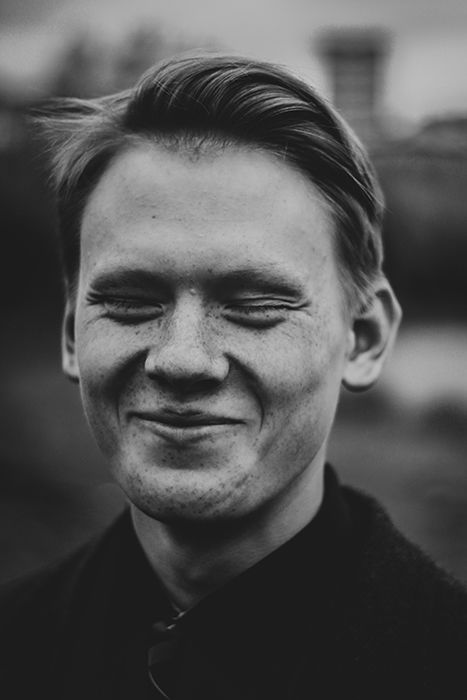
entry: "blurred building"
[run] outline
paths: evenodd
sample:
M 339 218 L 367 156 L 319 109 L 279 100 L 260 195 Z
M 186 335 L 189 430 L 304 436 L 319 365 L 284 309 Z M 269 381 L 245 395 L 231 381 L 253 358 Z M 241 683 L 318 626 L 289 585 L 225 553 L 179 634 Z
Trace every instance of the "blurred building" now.
M 333 101 L 336 107 L 349 122 L 364 141 L 370 145 L 381 139 L 381 98 L 384 81 L 384 64 L 389 44 L 387 34 L 377 30 L 358 31 L 354 30 L 330 31 L 320 39 L 320 52 L 330 77 Z

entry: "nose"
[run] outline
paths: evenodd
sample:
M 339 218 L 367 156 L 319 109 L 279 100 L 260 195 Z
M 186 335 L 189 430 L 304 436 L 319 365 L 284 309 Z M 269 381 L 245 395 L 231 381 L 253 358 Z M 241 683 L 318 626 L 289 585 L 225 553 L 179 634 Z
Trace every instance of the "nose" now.
M 161 335 L 155 338 L 147 353 L 145 361 L 145 371 L 148 377 L 158 382 L 164 387 L 178 392 L 209 391 L 216 387 L 227 377 L 229 370 L 229 359 L 221 352 L 210 322 L 201 304 L 196 303 L 192 298 L 185 303 L 181 301 L 160 329 Z

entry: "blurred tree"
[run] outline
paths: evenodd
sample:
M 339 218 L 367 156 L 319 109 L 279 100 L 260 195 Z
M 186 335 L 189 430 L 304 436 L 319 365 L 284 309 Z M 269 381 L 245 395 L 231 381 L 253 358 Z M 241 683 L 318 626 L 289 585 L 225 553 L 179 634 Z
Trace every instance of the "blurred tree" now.
M 467 290 L 467 150 L 467 117 L 447 118 L 427 123 L 414 137 L 400 142 L 388 142 L 375 151 L 374 157 L 387 199 L 387 210 L 385 226 L 385 237 L 388 272 L 409 314 L 426 317 L 436 316 L 466 318 L 467 308 L 465 301 Z
M 2 133 L 3 137 L 0 147 L 0 210 L 2 214 L 2 266 L 1 283 L 4 288 L 0 297 L 3 308 L 14 309 L 24 304 L 54 304 L 59 297 L 60 291 L 56 246 L 53 234 L 54 226 L 54 215 L 51 197 L 47 190 L 45 175 L 37 153 L 37 146 L 28 129 L 26 115 L 27 105 L 10 102 L 4 98 L 0 103 L 0 120 L 5 127 L 10 124 L 11 128 L 5 128 Z
M 56 68 L 56 75 L 52 88 L 53 94 L 61 96 L 69 96 L 85 98 L 98 95 L 106 90 L 108 69 L 106 53 L 103 44 L 97 44 L 88 34 L 77 37 L 67 48 L 61 60 Z

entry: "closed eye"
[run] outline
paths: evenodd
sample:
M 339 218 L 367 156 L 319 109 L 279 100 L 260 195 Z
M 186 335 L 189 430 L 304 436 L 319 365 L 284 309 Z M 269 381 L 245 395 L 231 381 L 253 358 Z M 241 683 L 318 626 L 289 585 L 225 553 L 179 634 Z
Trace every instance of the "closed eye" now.
M 277 300 L 272 300 L 264 301 L 258 298 L 258 301 L 249 300 L 241 301 L 236 301 L 226 304 L 225 310 L 226 316 L 245 325 L 270 326 L 275 325 L 285 320 L 287 311 L 291 309 L 291 305 Z
M 275 311 L 280 311 L 290 308 L 284 304 L 239 304 L 237 305 L 230 305 L 229 308 L 239 312 L 248 314 L 251 313 L 261 313 Z
M 93 304 L 98 304 L 104 312 L 105 316 L 114 320 L 125 322 L 137 322 L 154 318 L 159 317 L 163 311 L 163 307 L 161 303 L 145 298 L 109 296 L 94 295 L 88 300 Z

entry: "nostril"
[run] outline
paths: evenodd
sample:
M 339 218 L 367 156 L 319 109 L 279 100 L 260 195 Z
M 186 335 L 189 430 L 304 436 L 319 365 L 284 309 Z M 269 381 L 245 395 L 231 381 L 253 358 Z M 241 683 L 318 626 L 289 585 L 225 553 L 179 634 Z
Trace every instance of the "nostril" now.
M 199 396 L 214 393 L 223 382 L 215 378 L 208 378 L 197 375 L 192 376 L 167 374 L 160 372 L 148 375 L 151 381 L 160 391 L 174 396 L 183 397 L 196 395 Z
M 198 353 L 194 351 L 183 353 L 171 353 L 164 350 L 157 352 L 153 350 L 146 355 L 144 368 L 147 376 L 167 386 L 189 387 L 196 385 L 208 388 L 223 381 L 229 373 L 229 361 L 221 355 L 213 357 L 205 353 Z
M 189 395 L 203 395 L 211 393 L 218 387 L 219 383 L 211 380 L 201 379 L 192 379 L 167 377 L 160 374 L 159 375 L 150 377 L 151 380 L 161 392 L 175 396 L 182 397 Z

